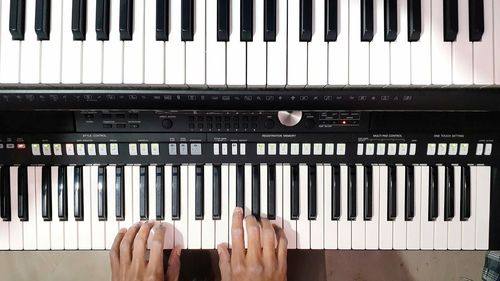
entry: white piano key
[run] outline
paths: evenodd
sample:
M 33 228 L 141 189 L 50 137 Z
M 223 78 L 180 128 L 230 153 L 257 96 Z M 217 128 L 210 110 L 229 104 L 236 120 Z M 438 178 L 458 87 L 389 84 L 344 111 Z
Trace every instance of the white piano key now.
M 253 178 L 252 171 L 252 164 L 248 163 L 244 165 L 244 176 L 245 174 L 244 181 L 244 215 L 245 217 L 251 215 L 252 215 L 252 182 Z M 248 237 L 246 227 L 246 223 L 243 223 L 244 233 L 245 246 L 247 249 L 248 245 Z
M 477 169 L 477 176 L 476 183 L 477 187 L 476 196 L 476 206 L 475 247 L 478 250 L 487 250 L 489 243 L 490 208 L 490 195 L 491 185 L 490 187 L 491 179 L 491 167 L 487 166 L 478 166 Z
M 9 235 L 10 239 L 9 244 L 11 250 L 23 250 L 23 236 L 24 238 L 23 229 L 23 222 L 19 219 L 18 212 L 18 204 L 19 206 L 18 197 L 18 175 L 19 167 L 10 167 L 10 188 L 11 192 L 10 196 L 11 200 L 11 220 L 9 228 Z
M 112 245 L 113 245 L 114 239 L 119 230 L 119 224 L 116 218 L 116 166 L 107 166 L 106 169 L 107 193 L 107 219 L 105 223 L 105 229 L 106 249 L 111 249 Z
M 374 0 L 374 36 L 372 41 L 369 45 L 370 51 L 370 85 L 388 85 L 391 81 L 391 51 L 389 42 L 385 42 L 384 33 L 385 15 L 384 6 L 385 0 Z M 359 35 L 358 31 L 354 32 Z
M 78 247 L 78 224 L 75 220 L 74 213 L 74 174 L 75 166 L 68 166 L 66 171 L 67 173 L 67 184 L 68 198 L 67 202 L 68 210 L 68 220 L 64 222 L 64 231 L 65 235 L 64 238 L 65 250 L 76 250 Z
M 50 17 L 51 24 L 50 35 L 50 40 L 44 41 L 41 42 L 41 83 L 61 83 L 61 49 L 62 31 L 63 27 L 62 23 L 63 13 L 63 0 L 51 0 Z
M 341 204 L 340 217 L 338 223 L 338 249 L 351 249 L 351 236 L 352 231 L 351 226 L 351 221 L 348 220 L 348 167 L 344 165 L 340 165 L 340 197 Z
M 299 217 L 297 221 L 297 249 L 310 249 L 310 222 L 308 219 L 308 166 L 304 164 L 299 164 L 299 204 L 300 208 Z
M 349 85 L 369 85 L 370 71 L 369 65 L 370 59 L 370 49 L 369 51 L 370 43 L 368 42 L 362 42 L 360 33 L 361 25 L 360 1 L 350 1 L 349 4 Z
M 287 82 L 287 86 L 292 87 L 304 87 L 307 83 L 307 60 L 308 42 L 300 42 L 299 33 L 299 24 L 300 1 L 288 1 L 288 50 Z
M 165 215 L 163 223 L 167 224 L 166 225 L 166 230 L 164 244 L 164 249 L 170 249 L 174 248 L 175 234 L 174 222 L 172 219 L 172 210 L 171 206 L 172 202 L 172 165 L 166 165 L 164 168 L 164 182 L 165 194 L 164 192 Z
M 476 247 L 475 243 L 476 241 L 476 228 L 477 200 L 477 192 L 478 188 L 477 183 L 477 176 L 478 174 L 476 166 L 470 166 L 470 216 L 467 221 L 462 221 L 462 250 L 474 250 Z
M 380 193 L 379 198 L 379 247 L 381 249 L 393 249 L 393 222 L 387 220 L 388 208 L 388 167 L 384 165 L 380 165 L 379 182 L 379 189 Z
M 324 233 L 323 235 L 324 239 L 324 249 L 337 249 L 338 233 L 337 230 L 337 221 L 332 220 L 332 168 L 330 164 L 325 164 L 323 170 L 324 168 L 324 194 L 323 198 L 324 212 Z
M 276 208 L 275 213 L 276 217 L 275 220 L 271 220 L 271 223 L 280 227 L 283 227 L 284 216 L 283 215 L 283 164 L 276 164 L 276 168 L 275 172 L 276 176 L 275 180 L 276 190 L 276 194 L 275 198 L 276 198 L 275 206 Z
M 25 6 L 26 11 L 25 18 L 25 24 L 26 28 L 25 33 L 25 39 L 21 43 L 20 68 L 20 82 L 24 84 L 35 84 L 40 82 L 40 41 L 37 40 L 37 36 L 34 29 L 35 21 L 35 1 L 26 1 Z
M 453 57 L 452 66 L 453 64 L 453 84 L 458 85 L 471 85 L 473 82 L 473 44 L 469 40 L 469 6 L 468 1 L 462 0 L 458 2 L 458 32 L 456 41 L 452 43 Z
M 185 85 L 186 81 L 185 43 L 181 39 L 181 1 L 170 1 L 170 27 L 169 40 L 165 44 L 165 80 L 166 84 L 179 86 L 181 85 Z
M 136 166 L 132 166 L 132 223 L 135 223 L 140 221 L 141 220 L 140 213 L 140 166 L 134 165 Z
M 445 190 L 444 192 L 445 186 L 445 166 L 438 166 L 438 199 L 437 197 L 438 205 L 438 216 L 434 222 L 434 249 L 443 250 L 447 248 L 447 235 L 448 237 L 447 228 L 447 222 L 444 221 L 444 206 Z
M 37 230 L 36 235 L 36 250 L 47 250 L 51 249 L 51 236 L 50 229 L 51 231 L 50 221 L 45 222 L 42 216 L 42 166 L 37 166 L 35 169 L 35 193 L 29 193 L 30 197 L 34 195 L 36 203 L 34 204 L 36 217 L 30 217 L 30 221 L 31 220 L 35 221 Z
M 429 172 L 430 170 L 428 166 L 422 166 L 421 169 L 421 212 L 420 239 L 420 249 L 425 250 L 432 250 L 434 247 L 434 223 L 429 220 Z
M 349 84 L 349 12 L 349 4 L 353 1 L 345 0 L 338 0 L 338 11 L 337 15 L 338 19 L 338 30 L 337 41 L 328 43 L 328 85 L 335 86 L 343 86 Z
M 90 211 L 91 230 L 92 232 L 91 237 L 93 250 L 101 250 L 105 249 L 105 221 L 99 221 L 98 212 L 98 198 L 99 194 L 98 173 L 98 166 L 91 166 L 90 170 L 91 176 L 90 178 L 91 182 L 90 198 L 91 202 L 90 207 L 92 208 L 86 210 Z
M 309 42 L 308 47 L 307 74 L 307 84 L 310 86 L 318 86 L 322 87 L 326 85 L 328 81 L 328 44 L 325 40 L 325 1 L 312 1 L 313 9 L 313 27 L 312 29 L 313 33 L 311 42 Z
M 187 249 L 189 245 L 188 244 L 188 219 L 189 211 L 188 213 L 189 205 L 190 201 L 188 197 L 189 179 L 189 165 L 180 165 L 180 185 L 181 190 L 180 195 L 180 205 L 181 203 L 180 212 L 181 219 L 175 221 L 174 224 L 176 229 L 174 234 L 174 238 L 175 246 L 179 246 L 183 249 Z
M 356 165 L 356 186 L 353 188 L 356 188 L 356 219 L 351 222 L 352 226 L 352 249 L 356 249 L 365 250 L 365 232 L 364 209 L 364 167 L 360 165 Z
M 165 41 L 156 41 L 156 1 L 144 1 L 145 7 L 144 11 L 145 15 L 144 18 L 145 23 L 144 32 L 144 78 L 146 84 L 163 84 L 165 79 Z
M 285 51 L 287 47 L 287 0 L 277 0 L 276 3 L 277 10 L 276 31 L 276 42 L 267 42 L 267 87 L 285 86 L 287 77 L 287 52 Z
M 451 168 L 454 170 L 454 215 L 452 219 L 448 223 L 448 238 L 447 236 L 448 248 L 450 250 L 461 250 L 461 234 L 460 209 L 460 200 L 461 196 L 460 191 L 461 191 L 460 187 L 461 179 L 461 166 L 455 166 Z
M 19 83 L 20 75 L 20 51 L 21 41 L 17 40 L 13 40 L 9 30 L 10 6 L 10 1 L 3 1 L 0 4 L 0 83 Z
M 28 183 L 28 221 L 23 221 L 23 250 L 37 250 L 37 229 L 36 210 L 37 206 L 36 201 L 37 167 L 33 166 L 27 167 Z
M 264 1 L 253 1 L 254 9 L 253 18 L 254 20 L 253 25 L 254 27 L 253 42 L 247 42 L 247 76 L 246 78 L 248 87 L 264 87 L 266 84 L 266 62 L 267 64 L 266 42 L 264 42 Z
M 187 231 L 187 245 L 188 249 L 201 249 L 201 239 L 202 233 L 201 224 L 201 220 L 195 220 L 195 189 L 196 169 L 196 165 L 190 164 L 188 167 L 188 176 L 187 195 L 189 202 L 187 212 L 188 210 L 187 217 L 188 224 Z M 182 211 L 181 214 L 182 217 Z
M 206 48 L 205 43 L 206 37 L 205 33 L 206 29 L 205 24 L 205 1 L 195 1 L 194 8 L 194 22 L 195 26 L 194 31 L 194 41 L 185 41 L 186 51 L 186 84 L 191 85 L 201 86 L 206 84 L 205 75 L 206 75 L 205 62 L 205 50 Z M 211 31 L 215 33 L 215 30 Z
M 215 222 L 212 217 L 213 189 L 213 168 L 212 164 L 206 164 L 204 167 L 204 217 L 201 223 L 201 235 L 202 239 L 201 244 L 201 248 L 206 249 L 212 249 L 216 248 L 215 241 Z
M 230 208 L 229 200 L 230 202 L 229 193 L 229 164 L 222 164 L 221 167 L 221 216 L 220 220 L 215 220 L 215 246 L 225 242 L 227 244 L 230 239 L 229 224 L 230 219 L 231 221 L 231 216 L 233 209 Z
M 493 35 L 494 31 L 493 20 L 493 0 L 484 0 L 484 33 L 480 42 L 473 42 L 474 74 L 474 85 L 493 85 L 495 80 L 494 67 L 494 60 L 492 59 L 494 55 L 494 40 Z
M 316 197 L 317 215 L 315 220 L 310 221 L 311 232 L 310 230 L 311 236 L 310 238 L 311 242 L 311 249 L 325 249 L 324 234 L 323 228 L 324 226 L 324 216 L 325 218 L 324 209 L 324 168 L 322 164 L 316 164 Z M 328 237 L 329 240 L 331 237 Z
M 89 84 L 98 84 L 102 82 L 102 64 L 103 46 L 103 42 L 96 39 L 97 37 L 96 30 L 95 26 L 96 20 L 89 20 L 88 23 L 86 39 L 83 43 L 82 52 L 82 83 Z M 93 19 L 96 12 L 96 1 L 88 1 L 87 13 L 92 17 L 89 18 Z
M 144 84 L 144 20 L 144 5 L 145 0 L 135 0 L 133 3 L 133 40 L 123 42 L 124 47 L 123 78 L 123 84 Z
M 393 249 L 406 249 L 407 243 L 407 224 L 405 220 L 405 196 L 406 174 L 406 167 L 398 165 L 396 168 L 396 203 L 396 212 L 397 216 L 393 223 Z
M 372 219 L 365 222 L 366 238 L 366 249 L 379 249 L 379 219 L 380 221 L 379 203 L 380 201 L 379 196 L 383 196 L 380 192 L 380 167 L 375 165 L 372 168 L 372 179 L 368 179 L 372 181 Z
M 407 244 L 406 248 L 410 250 L 416 250 L 420 249 L 420 236 L 421 230 L 420 232 L 421 216 L 421 196 L 422 174 L 422 166 L 413 166 L 414 172 L 414 178 L 412 179 L 414 183 L 414 206 L 415 210 L 413 219 L 406 222 L 407 226 Z
M 91 208 L 92 204 L 91 191 L 92 185 L 91 170 L 91 166 L 83 166 L 83 212 L 84 216 L 83 221 L 78 221 L 78 248 L 81 250 L 88 250 L 92 249 L 92 223 L 91 219 L 92 213 Z
M 431 43 L 432 49 L 431 53 L 432 59 L 432 85 L 447 85 L 451 84 L 452 78 L 452 55 L 451 42 L 445 42 L 443 32 L 444 32 L 443 21 L 443 1 L 432 1 L 431 14 L 432 14 L 431 35 Z
M 432 12 L 431 0 L 421 0 L 421 36 L 418 41 L 410 43 L 411 47 L 411 85 L 430 85 L 432 81 L 432 75 L 431 71 L 432 67 L 432 52 L 431 54 L 432 47 L 431 43 L 432 23 Z M 432 1 L 436 3 L 440 1 Z
M 9 241 L 10 227 L 10 223 L 11 222 L 7 221 L 0 220 L 0 229 L 2 229 L 2 231 L 0 231 L 0 250 L 9 250 Z
M 77 41 L 73 40 L 72 25 L 72 2 L 66 1 L 63 2 L 62 39 L 62 80 L 61 78 L 63 84 L 77 84 L 81 83 L 82 73 L 82 59 L 83 41 Z M 114 70 L 116 71 L 116 67 Z
M 123 43 L 120 39 L 119 26 L 120 4 L 120 0 L 110 0 L 110 32 L 108 41 L 103 42 L 103 82 L 106 84 L 119 84 L 123 82 Z M 179 1 L 173 1 L 175 3 Z
M 228 86 L 244 86 L 246 83 L 246 43 L 240 41 L 240 34 L 239 30 L 240 24 L 240 1 L 232 1 L 230 6 L 231 12 L 230 11 L 231 16 L 230 25 L 231 29 L 230 39 L 227 43 L 227 82 Z
M 390 52 L 391 50 L 391 85 L 409 85 L 411 82 L 411 78 L 410 57 L 411 59 L 410 44 L 408 37 L 407 0 L 397 0 L 397 7 L 398 35 L 396 40 L 391 43 Z
M 229 175 L 228 182 L 228 194 L 229 198 L 228 200 L 229 204 L 228 221 L 228 243 L 229 247 L 232 247 L 232 238 L 231 240 L 232 234 L 231 232 L 232 228 L 232 215 L 236 207 L 236 194 L 235 196 L 236 188 L 236 164 L 230 164 L 228 168 Z
M 149 212 L 148 216 L 149 220 L 157 220 L 156 213 L 156 167 L 155 165 L 151 165 L 149 166 L 148 167 L 148 206 Z
M 208 31 L 206 34 L 206 82 L 209 87 L 223 87 L 226 83 L 226 42 L 222 41 L 222 42 L 217 41 L 217 20 L 217 1 L 206 1 L 206 28 Z
M 125 214 L 125 219 L 119 222 L 119 228 L 129 228 L 133 223 L 138 222 L 133 220 L 134 202 L 133 204 L 134 189 L 138 189 L 135 184 L 133 184 L 134 180 L 133 173 L 133 166 L 125 166 L 124 168 L 125 200 L 125 208 L 124 206 Z
M 495 63 L 494 61 L 495 69 L 495 81 L 496 85 L 500 85 L 500 28 L 494 28 L 494 55 Z M 500 14 L 500 2 L 496 1 L 494 1 L 493 13 L 494 15 L 498 15 Z M 499 25 L 500 27 L 500 18 L 499 16 L 495 16 L 494 19 L 494 26 L 498 27 Z M 1 65 L 0 68 L 1 70 Z
M 296 220 L 291 220 L 291 207 L 290 203 L 291 194 L 290 190 L 291 186 L 291 168 L 289 164 L 283 164 L 283 229 L 288 241 L 288 249 L 297 249 L 297 224 Z
M 267 212 L 268 204 L 267 205 L 268 197 L 268 183 L 268 166 L 265 164 L 260 164 L 260 217 L 263 218 L 267 218 L 268 216 Z

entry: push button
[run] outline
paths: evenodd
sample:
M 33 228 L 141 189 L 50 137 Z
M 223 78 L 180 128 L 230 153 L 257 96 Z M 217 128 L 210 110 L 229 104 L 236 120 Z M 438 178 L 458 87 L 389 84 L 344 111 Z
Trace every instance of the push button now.
M 53 145 L 54 155 L 59 156 L 63 155 L 62 154 L 62 145 L 60 144 L 55 144 Z
M 39 156 L 41 155 L 41 151 L 40 146 L 39 144 L 32 144 L 32 154 L 35 156 Z

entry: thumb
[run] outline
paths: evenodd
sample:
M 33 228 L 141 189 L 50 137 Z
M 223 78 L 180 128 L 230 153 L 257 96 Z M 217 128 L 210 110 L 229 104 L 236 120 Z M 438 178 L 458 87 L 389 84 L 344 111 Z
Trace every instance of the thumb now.
M 219 256 L 219 267 L 221 275 L 221 280 L 224 281 L 230 281 L 231 279 L 231 258 L 226 244 L 220 244 L 217 249 Z
M 168 261 L 168 266 L 166 276 L 166 280 L 169 281 L 177 281 L 179 280 L 181 265 L 180 257 L 181 253 L 181 248 L 178 246 L 171 251 Z

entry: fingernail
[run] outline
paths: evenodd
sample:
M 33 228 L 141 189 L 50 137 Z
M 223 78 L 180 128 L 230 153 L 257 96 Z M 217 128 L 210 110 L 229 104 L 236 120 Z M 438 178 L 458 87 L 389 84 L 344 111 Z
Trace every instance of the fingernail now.
M 220 246 L 218 246 L 217 249 L 218 254 L 220 255 L 222 252 L 222 250 Z
M 175 250 L 176 255 L 179 256 L 181 255 L 181 250 L 183 250 L 179 247 L 178 246 Z
M 154 220 L 150 220 L 146 223 L 149 223 L 147 224 L 152 226 L 156 223 L 155 222 Z
M 244 216 L 243 215 L 243 209 L 240 207 L 236 207 L 235 209 L 235 213 L 240 217 Z
M 121 228 L 119 231 L 119 233 L 126 233 L 127 231 L 127 229 L 125 228 Z

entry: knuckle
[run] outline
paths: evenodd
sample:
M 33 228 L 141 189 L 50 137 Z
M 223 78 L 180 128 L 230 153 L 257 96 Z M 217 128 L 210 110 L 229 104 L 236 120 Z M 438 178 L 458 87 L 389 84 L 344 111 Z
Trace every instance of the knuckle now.
M 232 272 L 235 274 L 240 275 L 238 274 L 242 274 L 246 271 L 245 270 L 244 266 L 240 264 L 237 264 L 232 266 Z
M 262 264 L 261 263 L 257 263 L 252 265 L 248 268 L 249 273 L 253 274 L 251 275 L 254 276 L 259 276 L 263 274 L 264 270 L 264 268 Z
M 139 236 L 137 236 L 134 241 L 134 246 L 137 246 L 144 245 L 146 241 L 145 240 L 143 237 Z
M 124 239 L 120 245 L 120 249 L 121 253 L 123 251 L 128 251 L 130 248 L 131 244 L 129 240 L 128 239 Z
M 163 248 L 163 244 L 162 240 L 158 239 L 154 239 L 151 243 L 151 248 Z
M 118 251 L 117 253 L 116 249 L 112 249 L 109 253 L 109 257 L 111 261 L 115 261 L 118 260 Z

